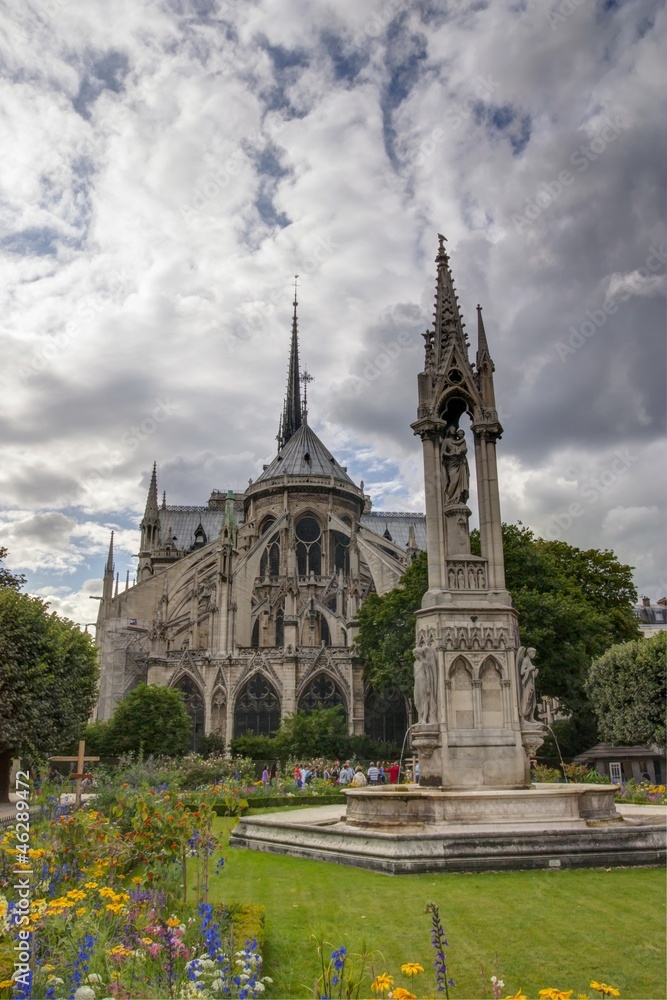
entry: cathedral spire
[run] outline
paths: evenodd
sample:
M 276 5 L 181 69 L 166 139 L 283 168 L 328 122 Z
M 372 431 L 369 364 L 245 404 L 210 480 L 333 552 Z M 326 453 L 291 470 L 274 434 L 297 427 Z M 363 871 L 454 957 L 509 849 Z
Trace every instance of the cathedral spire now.
M 157 476 L 157 463 L 154 461 L 147 499 L 144 518 L 147 519 L 156 516 L 158 511 L 158 499 Z
M 493 380 L 494 365 L 490 355 L 483 319 L 481 305 L 477 305 L 478 329 L 478 345 L 476 359 L 477 374 L 476 378 L 482 400 L 486 406 L 495 409 L 495 396 Z
M 280 451 L 302 423 L 302 414 L 300 390 L 300 379 L 298 345 L 297 298 L 297 283 L 298 275 L 296 275 L 294 286 L 293 317 L 287 387 L 279 436 L 279 449 Z
M 113 576 L 114 568 L 114 532 L 112 529 L 110 536 L 110 542 L 109 546 L 107 562 L 105 568 L 105 575 L 110 574 Z
M 452 361 L 452 354 L 454 350 L 458 356 L 455 361 L 459 363 L 464 359 L 467 365 L 468 340 L 464 331 L 465 325 L 462 320 L 449 262 L 449 258 L 445 246 L 446 239 L 442 234 L 438 234 L 439 245 L 436 257 L 437 271 L 434 322 L 433 333 L 426 333 L 426 367 L 438 370 L 444 365 L 448 366 Z

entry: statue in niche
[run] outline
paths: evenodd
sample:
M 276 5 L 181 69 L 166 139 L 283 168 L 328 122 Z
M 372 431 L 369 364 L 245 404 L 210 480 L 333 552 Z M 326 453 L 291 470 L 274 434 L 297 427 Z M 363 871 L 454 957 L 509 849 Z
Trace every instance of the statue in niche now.
M 537 655 L 534 647 L 527 648 L 521 645 L 517 653 L 517 669 L 520 686 L 520 715 L 526 722 L 534 722 L 534 714 L 537 706 L 535 681 L 538 671 L 531 659 Z
M 431 647 L 420 646 L 414 650 L 414 701 L 420 723 L 432 723 L 437 722 L 436 698 L 437 672 L 437 664 L 435 652 Z
M 444 473 L 444 500 L 446 504 L 466 503 L 469 496 L 470 477 L 467 456 L 467 448 L 464 431 L 451 424 L 446 429 L 441 448 L 441 454 Z

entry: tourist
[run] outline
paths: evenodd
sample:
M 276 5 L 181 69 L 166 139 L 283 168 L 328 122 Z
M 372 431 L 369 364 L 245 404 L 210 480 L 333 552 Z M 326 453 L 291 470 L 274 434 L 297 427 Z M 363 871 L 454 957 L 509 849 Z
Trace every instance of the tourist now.
M 349 784 L 354 776 L 354 771 L 351 766 L 350 762 L 348 760 L 343 767 L 340 772 L 339 779 L 339 783 L 341 786 L 345 786 Z
M 389 784 L 397 784 L 399 779 L 400 769 L 399 763 L 395 761 L 389 769 Z
M 377 785 L 379 781 L 379 770 L 375 763 L 371 762 L 367 772 L 368 782 L 372 785 Z
M 361 766 L 357 765 L 352 779 L 350 782 L 350 787 L 361 787 L 367 785 L 367 781 L 362 769 Z
M 262 783 L 264 788 L 266 789 L 270 782 L 270 777 L 268 767 L 268 765 L 266 765 L 263 770 L 262 775 Z

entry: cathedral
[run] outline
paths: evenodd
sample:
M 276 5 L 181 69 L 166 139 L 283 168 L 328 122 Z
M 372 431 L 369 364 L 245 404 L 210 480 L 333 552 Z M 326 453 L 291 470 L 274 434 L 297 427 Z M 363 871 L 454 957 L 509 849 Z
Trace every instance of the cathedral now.
M 193 724 L 193 748 L 202 734 L 215 733 L 226 742 L 244 733 L 272 734 L 286 715 L 318 705 L 343 707 L 351 735 L 365 733 L 376 739 L 402 741 L 413 710 L 399 692 L 379 694 L 363 678 L 363 665 L 355 653 L 359 606 L 371 591 L 381 595 L 395 587 L 415 554 L 426 547 L 425 516 L 416 513 L 374 512 L 362 484 L 356 484 L 307 423 L 307 373 L 300 373 L 296 294 L 295 290 L 285 401 L 279 425 L 277 454 L 243 493 L 214 490 L 205 505 L 169 505 L 164 492 L 160 501 L 157 469 L 154 465 L 141 525 L 136 583 L 120 588 L 114 565 L 112 532 L 97 625 L 101 670 L 97 719 L 108 720 L 119 700 L 141 681 L 181 689 Z

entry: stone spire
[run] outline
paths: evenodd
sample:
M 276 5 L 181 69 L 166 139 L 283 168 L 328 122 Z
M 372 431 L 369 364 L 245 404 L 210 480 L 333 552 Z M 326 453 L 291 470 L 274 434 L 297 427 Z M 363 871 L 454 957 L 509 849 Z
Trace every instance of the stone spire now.
M 302 423 L 302 413 L 300 389 L 300 379 L 298 345 L 297 300 L 297 275 L 295 277 L 291 342 L 286 394 L 281 424 L 279 431 L 279 452 Z
M 495 396 L 493 380 L 493 374 L 495 367 L 490 354 L 483 321 L 481 305 L 477 305 L 478 329 L 478 346 L 476 358 L 477 375 L 476 379 L 484 405 L 495 410 Z
M 157 476 L 157 463 L 154 461 L 147 499 L 144 517 L 145 520 L 153 519 L 158 516 L 158 499 Z
M 433 331 L 427 331 L 425 336 L 426 344 L 426 370 L 439 371 L 454 365 L 469 369 L 468 352 L 469 344 L 460 312 L 459 305 L 449 264 L 449 258 L 445 246 L 446 238 L 438 233 L 439 247 L 435 260 L 437 268 L 435 306 Z
M 102 597 L 103 602 L 107 602 L 111 600 L 113 596 L 114 574 L 115 569 L 114 558 L 114 532 L 112 529 L 110 537 L 110 541 L 107 560 L 104 571 Z

